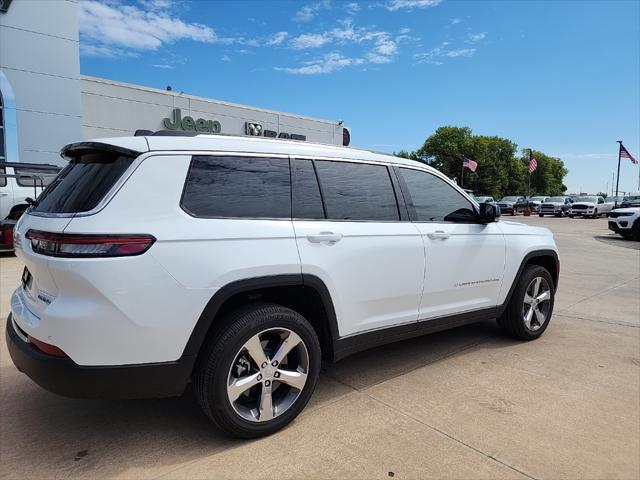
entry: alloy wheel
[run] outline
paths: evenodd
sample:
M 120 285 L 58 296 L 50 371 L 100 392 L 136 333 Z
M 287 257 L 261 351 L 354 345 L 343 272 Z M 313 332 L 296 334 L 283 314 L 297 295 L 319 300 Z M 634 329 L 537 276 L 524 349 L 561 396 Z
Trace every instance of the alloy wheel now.
M 535 331 L 541 328 L 548 319 L 551 306 L 551 289 L 548 281 L 542 277 L 535 277 L 529 284 L 525 292 L 523 304 L 523 316 L 526 327 L 530 330 Z
M 230 367 L 227 383 L 227 394 L 229 402 L 236 413 L 246 420 L 253 422 L 265 422 L 273 419 L 284 413 L 299 397 L 306 383 L 309 370 L 309 355 L 306 347 L 299 335 L 287 328 L 271 328 L 254 335 L 240 349 Z

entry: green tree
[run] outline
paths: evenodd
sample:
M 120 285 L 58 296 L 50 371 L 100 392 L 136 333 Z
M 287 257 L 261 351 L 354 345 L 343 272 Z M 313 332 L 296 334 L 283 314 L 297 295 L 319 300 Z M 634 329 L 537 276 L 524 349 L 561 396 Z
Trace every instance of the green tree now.
M 443 126 L 430 136 L 418 150 L 411 152 L 402 150 L 395 155 L 423 162 L 439 170 L 449 177 L 456 179 L 459 184 L 462 171 L 462 163 L 465 156 L 479 163 L 476 172 L 464 169 L 463 187 L 473 189 L 477 195 L 489 195 L 498 198 L 508 195 L 518 195 L 527 194 L 528 186 L 528 154 L 517 155 L 518 146 L 509 139 L 495 136 L 474 135 L 469 127 Z M 568 172 L 559 158 L 552 157 L 535 150 L 533 154 L 538 163 L 538 168 L 531 176 L 531 195 L 561 195 L 567 190 L 562 181 Z
M 553 196 L 562 195 L 566 192 L 566 187 L 563 183 L 564 178 L 568 172 L 561 159 L 549 156 L 537 150 L 533 150 L 532 155 L 536 160 L 537 164 L 537 168 L 531 175 L 531 195 L 548 195 Z M 521 160 L 524 164 L 528 166 L 529 156 L 523 152 Z

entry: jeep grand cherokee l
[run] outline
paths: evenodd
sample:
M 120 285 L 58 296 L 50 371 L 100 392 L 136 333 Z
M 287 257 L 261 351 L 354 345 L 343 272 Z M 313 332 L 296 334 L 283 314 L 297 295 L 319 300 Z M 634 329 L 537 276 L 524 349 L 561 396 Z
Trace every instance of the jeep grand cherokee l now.
M 187 137 L 154 135 L 78 143 L 62 149 L 69 163 L 20 220 L 15 229 L 16 253 L 25 264 L 21 284 L 13 294 L 6 334 L 10 354 L 15 366 L 47 390 L 74 397 L 155 397 L 180 395 L 190 381 L 201 408 L 220 428 L 232 435 L 247 438 L 273 433 L 294 419 L 306 405 L 316 386 L 322 358 L 332 362 L 364 349 L 494 317 L 505 332 L 520 340 L 534 340 L 546 330 L 552 315 L 559 271 L 557 248 L 549 230 L 499 220 L 493 204 L 478 204 L 448 178 L 422 163 L 356 149 L 284 140 L 200 135 Z

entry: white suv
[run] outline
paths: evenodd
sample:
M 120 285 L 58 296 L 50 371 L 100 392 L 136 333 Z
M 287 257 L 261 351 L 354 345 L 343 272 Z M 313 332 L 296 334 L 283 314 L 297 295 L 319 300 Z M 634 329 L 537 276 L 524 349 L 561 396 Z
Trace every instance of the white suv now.
M 82 397 L 151 397 L 180 395 L 190 381 L 203 411 L 224 430 L 238 437 L 255 437 L 276 431 L 300 414 L 315 389 L 322 358 L 332 362 L 367 348 L 461 325 L 496 318 L 507 334 L 526 341 L 539 337 L 550 323 L 559 273 L 558 252 L 549 230 L 496 220 L 497 211 L 492 204 L 478 204 L 444 175 L 421 163 L 362 150 L 292 141 L 203 135 L 184 137 L 156 135 L 71 144 L 62 150 L 70 162 L 21 219 L 15 229 L 16 254 L 26 263 L 21 284 L 12 297 L 6 338 L 14 364 L 44 388 L 64 395 Z

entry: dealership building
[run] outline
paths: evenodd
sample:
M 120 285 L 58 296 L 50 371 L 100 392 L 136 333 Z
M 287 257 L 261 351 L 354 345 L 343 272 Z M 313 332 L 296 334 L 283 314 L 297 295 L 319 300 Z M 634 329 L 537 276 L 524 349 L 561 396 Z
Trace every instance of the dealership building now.
M 0 161 L 16 161 L 34 163 L 61 163 L 59 152 L 61 147 L 72 142 L 94 138 L 132 135 L 139 130 L 182 130 L 216 134 L 248 135 L 285 138 L 341 145 L 349 143 L 350 135 L 341 122 L 323 120 L 188 95 L 169 90 L 162 90 L 80 75 L 78 5 L 76 0 L 0 0 Z

